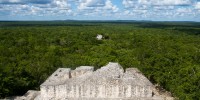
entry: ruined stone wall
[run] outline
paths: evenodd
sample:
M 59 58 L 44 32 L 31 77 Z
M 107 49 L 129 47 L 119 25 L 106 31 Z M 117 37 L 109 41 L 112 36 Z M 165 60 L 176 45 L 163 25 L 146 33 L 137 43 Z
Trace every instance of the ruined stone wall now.
M 95 85 L 91 83 L 92 84 L 75 85 L 77 84 L 71 85 L 67 85 L 49 86 L 41 86 L 41 94 L 42 98 L 45 98 L 42 100 L 49 100 L 52 98 L 56 99 L 69 98 L 124 98 L 141 97 L 152 97 L 152 93 L 151 86 L 141 87 L 143 86 L 125 85 Z
M 54 73 L 52 75 L 47 81 L 40 86 L 41 92 L 41 97 L 44 100 L 56 99 L 71 98 L 111 98 L 109 99 L 124 98 L 145 97 L 145 98 L 150 97 L 152 97 L 152 84 L 136 69 L 127 69 L 125 73 L 124 72 L 123 68 L 118 64 L 114 63 L 110 63 L 110 65 L 105 66 L 100 69 L 96 71 L 92 71 L 95 69 L 92 67 L 86 66 L 82 66 L 78 68 L 75 70 L 69 70 L 59 69 Z M 55 80 L 60 82 L 55 82 L 51 80 Z M 60 73 L 64 71 L 66 73 Z
M 88 66 L 81 66 L 75 69 L 76 70 L 72 70 L 69 68 L 60 68 L 55 71 L 44 83 L 40 85 L 40 91 L 28 91 L 24 96 L 15 98 L 14 100 L 69 100 L 173 100 L 173 97 L 166 96 L 160 95 L 156 89 L 150 81 L 136 68 L 127 68 L 126 71 L 117 63 L 109 63 L 109 64 L 100 68 L 95 71 L 94 72 L 94 67 Z

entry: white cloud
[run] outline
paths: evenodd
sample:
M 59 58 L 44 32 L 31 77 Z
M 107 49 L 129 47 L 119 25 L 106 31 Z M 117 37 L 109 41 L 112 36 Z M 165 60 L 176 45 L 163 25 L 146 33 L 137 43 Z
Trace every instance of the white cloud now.
M 195 13 L 194 8 L 197 9 L 199 9 L 198 11 L 200 11 L 200 6 L 200 2 L 195 4 L 195 5 L 193 4 L 197 1 L 191 0 L 123 0 L 122 2 L 123 6 L 124 4 L 125 10 L 123 14 L 128 16 L 140 18 L 158 19 L 167 18 L 169 19 L 174 18 L 184 18 L 188 16 L 196 16 L 199 14 Z M 194 5 L 194 7 L 191 6 Z
M 35 16 L 60 16 L 64 17 L 65 16 L 69 18 L 71 17 L 74 18 L 74 17 L 79 18 L 85 17 L 86 19 L 92 17 L 94 18 L 92 19 L 99 18 L 106 18 L 110 19 L 115 18 L 128 18 L 133 19 L 135 18 L 140 19 L 147 18 L 151 19 L 168 18 L 178 18 L 196 17 L 194 16 L 199 17 L 200 15 L 200 1 L 198 0 L 0 0 L 0 18 L 4 15 L 22 16 L 26 15 Z M 122 3 L 123 7 L 120 6 Z M 86 15 L 88 16 L 83 16 Z
M 194 6 L 196 7 L 194 8 L 200 10 L 200 2 L 197 2 Z
M 79 3 L 77 8 L 82 11 L 86 11 L 87 13 L 87 10 L 92 10 L 96 12 L 102 12 L 106 11 L 117 12 L 118 10 L 117 6 L 113 5 L 111 1 L 112 0 L 79 0 L 79 2 L 77 3 Z
M 105 5 L 105 1 L 103 0 L 80 0 L 79 3 L 78 9 L 82 10 L 89 9 L 93 9 L 97 7 L 104 7 Z
M 53 0 L 50 2 L 46 4 L 43 0 L 43 3 L 39 2 L 41 3 L 37 3 L 29 4 L 30 3 L 24 4 L 25 3 L 20 4 L 14 3 L 16 4 L 1 4 L 0 6 L 1 6 L 3 10 L 8 12 L 12 15 L 14 16 L 17 15 L 23 15 L 21 16 L 30 15 L 40 16 L 47 15 L 60 15 L 58 14 L 65 15 L 71 15 L 72 13 L 71 6 L 68 2 L 68 0 Z M 15 1 L 13 0 L 8 1 L 11 3 L 11 1 L 14 2 L 18 2 L 15 0 Z M 17 0 L 20 2 L 22 1 Z M 49 0 L 44 1 L 46 2 Z M 38 0 L 34 1 L 35 2 Z
M 137 6 L 137 2 L 134 0 L 123 0 L 122 3 L 125 7 L 125 8 L 134 7 L 136 4 Z
M 190 0 L 138 0 L 139 4 L 153 5 L 166 6 L 172 6 L 185 5 L 189 5 L 193 2 Z
M 110 0 L 107 0 L 105 4 L 105 5 L 104 9 L 108 10 L 112 10 L 113 12 L 117 12 L 119 10 L 115 4 L 114 6 Z
M 70 8 L 70 4 L 68 4 L 67 0 L 53 0 L 52 3 L 51 7 L 52 5 L 52 7 L 56 7 L 60 9 L 69 9 Z
M 173 6 L 153 6 L 153 9 L 156 10 L 172 10 L 176 8 Z
M 191 5 L 192 4 L 192 0 L 123 0 L 122 3 L 126 8 L 129 8 L 134 7 L 140 5 L 157 6 L 178 6 L 187 5 Z
M 17 3 L 21 2 L 21 0 L 0 0 L 0 3 Z
M 0 0 L 0 4 L 46 4 L 51 2 L 53 0 Z

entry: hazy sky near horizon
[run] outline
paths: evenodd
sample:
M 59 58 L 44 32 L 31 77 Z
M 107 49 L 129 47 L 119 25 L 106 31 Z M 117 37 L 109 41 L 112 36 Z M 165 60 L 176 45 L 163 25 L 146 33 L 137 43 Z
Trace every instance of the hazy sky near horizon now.
M 166 21 L 200 21 L 200 0 L 0 0 L 0 20 L 64 20 L 68 19 L 81 20 L 143 20 Z

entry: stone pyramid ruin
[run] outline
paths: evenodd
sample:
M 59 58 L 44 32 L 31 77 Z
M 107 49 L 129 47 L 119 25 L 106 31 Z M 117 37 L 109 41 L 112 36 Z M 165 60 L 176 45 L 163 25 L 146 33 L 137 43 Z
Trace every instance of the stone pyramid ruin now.
M 40 85 L 40 91 L 37 92 L 35 91 L 30 92 L 24 96 L 22 97 L 26 100 L 174 100 L 170 97 L 165 97 L 157 93 L 154 85 L 136 68 L 127 68 L 124 72 L 124 70 L 120 64 L 116 63 L 112 63 L 110 62 L 109 64 L 100 68 L 95 71 L 94 72 L 94 67 L 90 66 L 81 66 L 75 69 L 76 70 L 72 70 L 69 68 L 60 68 L 55 71 L 44 83 Z

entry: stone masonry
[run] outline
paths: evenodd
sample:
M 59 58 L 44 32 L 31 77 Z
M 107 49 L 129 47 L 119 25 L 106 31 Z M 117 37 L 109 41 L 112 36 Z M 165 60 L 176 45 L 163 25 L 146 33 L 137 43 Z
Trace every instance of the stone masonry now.
M 75 69 L 76 70 L 72 70 L 69 68 L 60 68 L 55 71 L 40 87 L 40 91 L 38 95 L 36 96 L 35 96 L 34 100 L 166 100 L 166 97 L 160 96 L 159 94 L 155 94 L 155 88 L 153 84 L 136 68 L 127 68 L 124 72 L 124 70 L 120 64 L 116 63 L 112 63 L 110 62 L 109 64 L 100 68 L 95 71 L 94 72 L 94 67 L 90 66 L 81 66 Z

